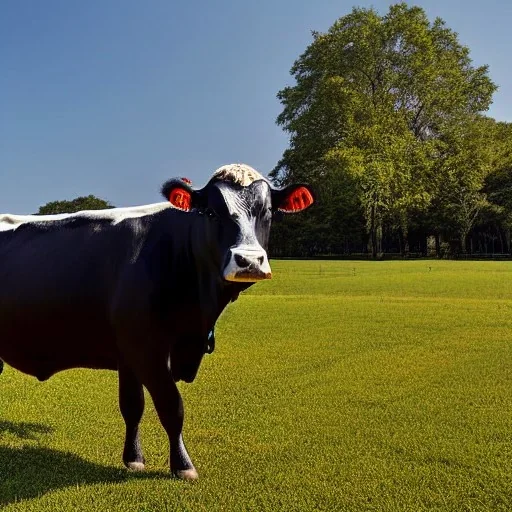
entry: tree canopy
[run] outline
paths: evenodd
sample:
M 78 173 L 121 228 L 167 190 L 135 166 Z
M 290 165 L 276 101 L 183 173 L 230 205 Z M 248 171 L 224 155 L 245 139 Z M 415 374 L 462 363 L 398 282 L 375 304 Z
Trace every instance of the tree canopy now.
M 391 233 L 398 240 L 402 252 L 408 252 L 410 230 L 420 228 L 438 237 L 444 229 L 460 240 L 461 252 L 465 251 L 467 237 L 480 215 L 491 207 L 485 185 L 492 187 L 500 178 L 486 179 L 495 171 L 493 166 L 499 158 L 503 169 L 507 168 L 504 146 L 497 148 L 493 138 L 498 124 L 482 115 L 490 105 L 496 86 L 489 77 L 487 66 L 473 66 L 467 47 L 459 43 L 457 35 L 438 17 L 431 23 L 422 8 L 399 3 L 391 6 L 385 15 L 379 15 L 374 9 L 354 8 L 351 13 L 338 19 L 326 33 L 313 32 L 313 41 L 296 61 L 290 71 L 296 83 L 279 91 L 278 96 L 283 108 L 276 121 L 290 136 L 290 145 L 271 175 L 276 184 L 305 181 L 315 186 L 319 197 L 318 205 L 309 219 L 292 219 L 295 228 L 289 245 L 302 246 L 299 237 L 306 238 L 307 247 L 326 253 L 338 252 L 350 236 L 352 247 L 368 247 L 373 257 L 381 253 L 383 233 Z M 272 248 L 277 252 L 287 252 L 280 245 L 280 231 L 288 229 L 285 223 L 276 230 Z M 501 126 L 501 140 L 510 142 L 509 132 Z
M 97 210 L 113 208 L 113 205 L 109 202 L 92 195 L 78 197 L 72 200 L 62 200 L 49 202 L 39 208 L 38 215 L 44 215 L 68 213 L 72 213 L 85 210 Z

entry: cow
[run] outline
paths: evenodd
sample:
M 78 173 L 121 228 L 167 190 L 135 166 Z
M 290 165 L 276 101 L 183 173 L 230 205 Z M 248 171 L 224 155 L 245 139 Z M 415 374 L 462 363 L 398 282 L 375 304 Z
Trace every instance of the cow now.
M 214 326 L 225 307 L 255 282 L 272 278 L 267 252 L 272 217 L 276 212 L 293 213 L 304 210 L 314 203 L 314 194 L 308 185 L 297 184 L 278 189 L 254 169 L 244 164 L 230 164 L 217 169 L 203 189 L 193 189 L 187 180 L 178 178 L 167 181 L 161 189 L 166 202 L 143 206 L 43 216 L 0 215 L 0 359 L 20 371 L 44 381 L 56 373 L 70 368 L 110 369 L 118 372 L 120 410 L 126 429 L 122 460 L 128 469 L 143 471 L 145 462 L 139 437 L 139 425 L 144 409 L 144 386 L 148 391 L 170 443 L 170 468 L 172 476 L 193 481 L 198 475 L 182 439 L 183 404 L 176 382 L 193 382 L 204 354 L 212 350 Z

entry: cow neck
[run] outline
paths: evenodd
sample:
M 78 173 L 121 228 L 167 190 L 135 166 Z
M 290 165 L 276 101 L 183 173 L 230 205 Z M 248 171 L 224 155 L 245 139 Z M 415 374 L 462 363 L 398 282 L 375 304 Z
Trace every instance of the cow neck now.
M 198 307 L 200 315 L 197 319 L 197 325 L 190 327 L 200 329 L 202 335 L 206 336 L 212 330 L 217 319 L 229 300 L 225 300 L 227 287 L 225 282 L 222 278 L 218 263 L 212 259 L 212 252 L 206 245 L 209 238 L 208 227 L 209 219 L 195 210 L 187 214 L 188 225 L 186 239 L 182 241 L 184 250 L 181 254 L 183 259 L 179 264 L 180 268 L 187 268 L 187 281 L 191 284 L 187 288 L 188 299 Z
M 187 213 L 171 209 L 159 213 L 151 230 L 152 248 L 148 252 L 149 268 L 161 269 L 155 272 L 155 283 L 158 287 L 159 300 L 164 311 L 177 321 L 186 316 L 187 328 L 195 331 L 202 336 L 207 337 L 221 313 L 228 304 L 236 300 L 241 292 L 252 284 L 227 282 L 223 279 L 219 263 L 210 258 L 212 251 L 205 248 L 209 219 L 195 211 Z

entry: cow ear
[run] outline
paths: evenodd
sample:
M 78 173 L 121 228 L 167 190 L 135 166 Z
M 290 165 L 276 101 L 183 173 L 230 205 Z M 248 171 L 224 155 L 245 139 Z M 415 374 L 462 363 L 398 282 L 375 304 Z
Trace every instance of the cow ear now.
M 190 211 L 193 206 L 193 199 L 194 191 L 188 184 L 190 181 L 186 179 L 173 179 L 165 183 L 162 187 L 162 194 L 175 208 L 186 211 Z
M 170 203 L 175 207 L 182 210 L 189 211 L 191 208 L 191 194 L 185 189 L 180 187 L 176 187 L 171 190 L 168 198 Z
M 310 187 L 306 185 L 291 185 L 283 189 L 273 191 L 273 209 L 285 213 L 296 213 L 304 210 L 310 207 L 314 202 L 314 196 Z

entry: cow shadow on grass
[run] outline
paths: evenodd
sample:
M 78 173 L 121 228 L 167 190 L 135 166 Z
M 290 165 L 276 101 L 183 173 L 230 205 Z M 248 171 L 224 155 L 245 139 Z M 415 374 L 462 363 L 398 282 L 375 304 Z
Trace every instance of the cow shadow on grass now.
M 20 447 L 4 446 L 0 444 L 0 508 L 11 503 L 42 496 L 48 492 L 72 486 L 102 483 L 119 483 L 133 479 L 142 479 L 169 478 L 168 473 L 162 471 L 130 472 L 121 465 L 117 467 L 101 465 L 85 460 L 75 454 L 56 450 L 31 444 Z M 51 428 L 44 425 L 29 423 L 13 423 L 2 421 L 0 425 L 0 433 L 5 432 L 12 433 L 22 439 L 34 439 L 37 434 L 52 432 Z
M 43 434 L 50 433 L 54 431 L 53 427 L 37 423 L 22 422 L 16 423 L 0 420 L 0 434 L 5 433 L 11 434 L 21 439 L 33 440 L 37 439 L 38 435 Z

